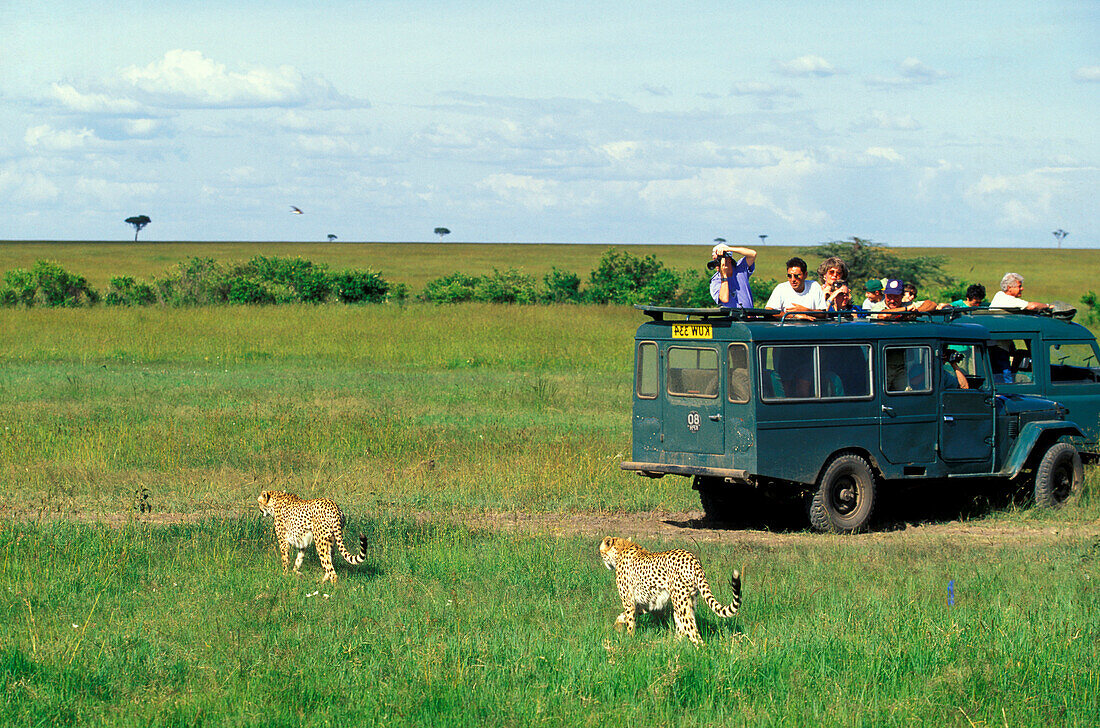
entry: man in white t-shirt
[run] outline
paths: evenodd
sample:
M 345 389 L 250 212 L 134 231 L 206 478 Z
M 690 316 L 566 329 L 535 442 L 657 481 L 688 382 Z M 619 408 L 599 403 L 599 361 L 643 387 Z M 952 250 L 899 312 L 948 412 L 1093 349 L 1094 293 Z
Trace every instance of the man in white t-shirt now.
M 1028 302 L 1020 297 L 1023 286 L 1023 277 L 1017 273 L 1009 272 L 1002 278 L 1000 286 L 1001 290 L 995 294 L 990 304 L 990 308 L 1011 308 L 1033 310 L 1043 310 L 1051 307 L 1047 304 L 1036 302 Z
M 786 262 L 787 281 L 776 286 L 768 300 L 765 307 L 770 309 L 789 310 L 824 310 L 826 306 L 824 291 L 816 281 L 806 281 L 807 263 L 799 257 L 793 257 Z

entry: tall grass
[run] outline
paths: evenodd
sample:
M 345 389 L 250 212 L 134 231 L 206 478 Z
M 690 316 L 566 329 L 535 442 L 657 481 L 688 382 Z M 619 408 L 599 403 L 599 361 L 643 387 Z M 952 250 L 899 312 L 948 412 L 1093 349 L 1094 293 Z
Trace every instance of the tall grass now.
M 736 618 L 720 621 L 704 607 L 698 611 L 706 648 L 674 640 L 670 624 L 644 616 L 633 639 L 613 632 L 619 606 L 612 575 L 599 564 L 595 539 L 516 538 L 440 524 L 352 517 L 372 542 L 370 556 L 362 567 L 339 566 L 340 583 L 322 588 L 316 558 L 310 553 L 301 580 L 281 573 L 267 521 L 249 518 L 166 528 L 12 524 L 0 531 L 0 685 L 0 721 L 8 725 L 500 725 L 924 725 L 1092 725 L 1100 708 L 1100 616 L 1095 609 L 1100 545 L 1078 540 L 1002 545 L 904 537 L 823 538 L 810 545 L 702 549 L 702 559 L 720 598 L 729 598 L 724 582 L 733 567 L 746 566 L 744 607 Z M 955 581 L 955 606 L 947 605 L 947 580 Z

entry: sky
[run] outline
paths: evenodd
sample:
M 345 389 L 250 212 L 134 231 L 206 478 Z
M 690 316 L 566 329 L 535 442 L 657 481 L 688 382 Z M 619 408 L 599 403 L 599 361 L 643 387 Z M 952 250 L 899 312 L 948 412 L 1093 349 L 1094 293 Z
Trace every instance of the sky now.
M 804 245 L 859 236 L 892 245 L 1054 247 L 1053 230 L 1067 230 L 1064 247 L 1100 247 L 1100 1 L 1088 0 L 718 2 L 506 2 L 407 0 L 286 2 L 282 0 L 97 1 L 5 0 L 0 5 L 0 193 L 7 199 L 0 240 L 121 240 L 133 237 L 125 218 L 143 213 L 153 220 L 140 236 L 149 240 L 364 241 L 430 241 L 437 226 L 452 230 L 449 241 L 708 244 L 718 236 L 733 242 Z

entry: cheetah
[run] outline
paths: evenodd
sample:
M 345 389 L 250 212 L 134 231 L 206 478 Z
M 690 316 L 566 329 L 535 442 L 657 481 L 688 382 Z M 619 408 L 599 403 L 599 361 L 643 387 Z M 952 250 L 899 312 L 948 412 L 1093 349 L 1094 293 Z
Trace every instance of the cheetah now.
M 671 601 L 678 639 L 685 635 L 696 645 L 703 645 L 695 617 L 696 598 L 700 595 L 719 617 L 730 617 L 736 614 L 741 604 L 741 584 L 739 571 L 734 569 L 731 582 L 734 592 L 733 601 L 727 606 L 722 606 L 712 594 L 700 562 L 694 554 L 680 549 L 653 554 L 627 539 L 607 536 L 600 545 L 601 556 L 607 568 L 616 571 L 616 582 L 624 611 L 616 619 L 616 630 L 625 625 L 628 633 L 634 634 L 636 612 L 656 612 L 665 610 Z
M 342 533 L 346 520 L 340 509 L 332 500 L 325 498 L 304 500 L 292 493 L 264 490 L 257 499 L 262 514 L 273 516 L 275 534 L 281 554 L 284 572 L 289 570 L 289 556 L 291 545 L 299 549 L 294 565 L 294 574 L 301 576 L 300 568 L 306 548 L 315 542 L 316 550 L 325 572 L 321 582 L 331 581 L 334 585 L 338 578 L 333 566 L 331 548 L 334 542 L 345 560 L 352 565 L 360 565 L 366 558 L 367 538 L 360 534 L 360 553 L 354 556 L 349 553 L 345 545 Z

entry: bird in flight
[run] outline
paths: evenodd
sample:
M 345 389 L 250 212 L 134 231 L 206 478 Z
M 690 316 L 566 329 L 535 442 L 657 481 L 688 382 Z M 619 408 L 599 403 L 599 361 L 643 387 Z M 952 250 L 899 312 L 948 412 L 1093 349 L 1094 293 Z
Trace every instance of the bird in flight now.
M 299 208 L 295 206 L 291 205 L 290 207 L 291 207 L 292 214 L 296 214 L 299 215 L 303 214 L 302 210 Z

